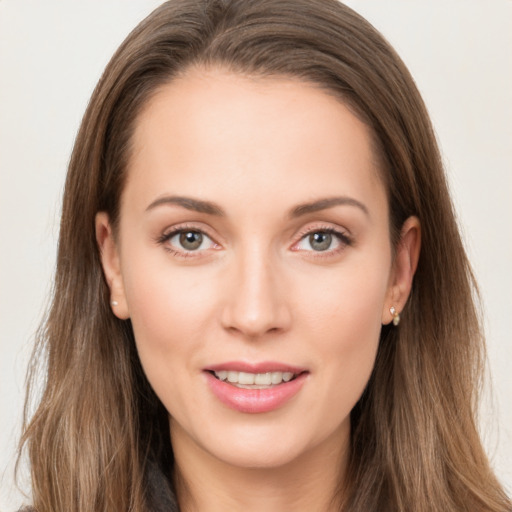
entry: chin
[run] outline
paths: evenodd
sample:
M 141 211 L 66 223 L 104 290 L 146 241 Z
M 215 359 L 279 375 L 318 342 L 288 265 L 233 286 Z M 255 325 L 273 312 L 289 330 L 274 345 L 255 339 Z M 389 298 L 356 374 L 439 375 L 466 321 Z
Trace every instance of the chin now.
M 274 469 L 281 468 L 290 464 L 299 459 L 304 450 L 300 447 L 294 446 L 292 444 L 285 446 L 276 446 L 276 444 L 257 443 L 251 447 L 242 447 L 238 446 L 218 453 L 217 457 L 225 463 L 235 467 L 247 469 Z
M 276 469 L 293 466 L 299 467 L 310 462 L 311 457 L 334 457 L 341 454 L 340 447 L 344 447 L 349 440 L 350 430 L 349 420 L 335 425 L 324 424 L 321 429 L 303 422 L 295 421 L 291 425 L 276 418 L 272 421 L 262 417 L 257 418 L 252 415 L 245 422 L 232 425 L 218 425 L 207 431 L 201 429 L 199 437 L 190 440 L 210 456 L 218 463 L 238 468 L 251 469 Z

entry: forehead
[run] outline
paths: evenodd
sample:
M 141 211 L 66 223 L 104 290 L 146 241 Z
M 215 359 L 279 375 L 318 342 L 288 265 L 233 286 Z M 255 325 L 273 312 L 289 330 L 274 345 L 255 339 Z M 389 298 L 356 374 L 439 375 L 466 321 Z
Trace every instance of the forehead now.
M 370 129 L 338 99 L 311 83 L 289 78 L 250 77 L 220 70 L 202 70 L 194 69 L 160 88 L 146 105 L 136 123 L 128 172 L 127 193 L 133 193 L 132 201 L 144 196 L 145 202 L 163 193 L 179 193 L 196 196 L 215 194 L 245 196 L 246 204 L 256 204 L 263 190 L 267 195 L 276 194 L 276 199 L 302 195 L 300 201 L 330 194 L 337 185 L 337 192 L 357 196 L 384 191 L 374 153 Z

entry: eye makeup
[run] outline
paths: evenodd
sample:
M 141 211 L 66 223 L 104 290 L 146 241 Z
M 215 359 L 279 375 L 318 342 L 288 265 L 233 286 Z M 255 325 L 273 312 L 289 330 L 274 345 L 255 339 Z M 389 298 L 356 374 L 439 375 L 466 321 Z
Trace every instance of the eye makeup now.
M 222 249 L 222 246 L 215 241 L 212 236 L 208 234 L 204 228 L 193 224 L 179 224 L 167 230 L 161 235 L 155 238 L 155 242 L 160 245 L 173 256 L 179 258 L 197 258 L 205 256 L 206 252 Z M 335 256 L 354 243 L 352 239 L 345 230 L 337 229 L 330 225 L 321 224 L 303 229 L 297 236 L 298 240 L 289 249 L 294 252 L 309 253 L 307 257 L 318 258 L 326 258 Z

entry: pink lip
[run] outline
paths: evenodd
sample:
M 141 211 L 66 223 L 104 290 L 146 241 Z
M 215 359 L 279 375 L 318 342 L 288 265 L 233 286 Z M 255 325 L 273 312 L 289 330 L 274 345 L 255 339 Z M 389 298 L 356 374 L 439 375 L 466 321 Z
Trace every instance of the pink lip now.
M 232 361 L 209 366 L 204 370 L 211 371 L 234 371 L 252 373 L 260 373 L 275 372 L 279 371 L 284 372 L 290 372 L 295 374 L 299 374 L 305 372 L 306 368 L 299 367 L 281 363 L 269 361 L 257 363 L 251 363 L 239 361 Z
M 225 405 L 239 412 L 252 414 L 270 412 L 283 406 L 299 392 L 306 381 L 308 373 L 302 369 L 279 363 L 272 363 L 250 364 L 239 362 L 231 362 L 210 367 L 204 372 L 209 387 L 215 396 Z M 298 376 L 290 381 L 264 389 L 251 389 L 239 388 L 227 382 L 218 379 L 210 372 L 228 370 L 255 373 L 263 373 L 277 371 L 294 373 Z

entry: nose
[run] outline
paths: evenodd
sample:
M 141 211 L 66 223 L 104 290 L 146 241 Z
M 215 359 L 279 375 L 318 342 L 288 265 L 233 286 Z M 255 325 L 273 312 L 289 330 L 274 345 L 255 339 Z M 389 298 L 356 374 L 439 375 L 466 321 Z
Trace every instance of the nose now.
M 221 319 L 223 327 L 229 331 L 239 334 L 251 339 L 261 338 L 263 335 L 287 330 L 291 322 L 291 313 L 282 274 L 279 270 L 278 265 L 272 263 L 271 258 L 262 251 L 252 250 L 251 252 L 239 258 L 230 270 L 229 284 L 225 289 L 225 300 Z

